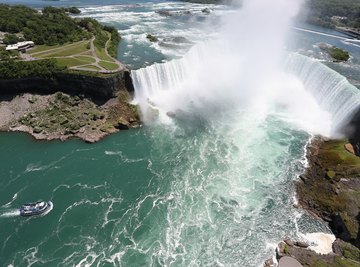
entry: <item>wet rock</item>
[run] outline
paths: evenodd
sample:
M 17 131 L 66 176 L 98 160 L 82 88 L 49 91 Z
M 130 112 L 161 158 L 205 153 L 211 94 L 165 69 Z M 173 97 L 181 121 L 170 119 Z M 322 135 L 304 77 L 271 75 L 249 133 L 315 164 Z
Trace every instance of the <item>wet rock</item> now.
M 275 265 L 275 264 L 272 258 L 271 259 L 267 259 L 264 264 L 264 267 L 274 267 Z
M 201 10 L 202 12 L 202 13 L 206 14 L 210 14 L 210 9 L 209 8 L 205 8 Z
M 155 36 L 151 34 L 147 34 L 146 38 L 151 42 L 158 42 L 158 38 Z
M 125 130 L 129 129 L 130 123 L 123 119 L 119 119 L 116 125 L 114 125 L 115 128 L 121 130 Z
M 294 242 L 291 240 L 289 239 L 291 238 L 285 238 L 284 241 L 286 244 L 292 247 L 294 246 Z
M 298 177 L 305 183 L 307 179 L 306 175 L 302 174 Z
M 159 11 L 154 11 L 158 14 L 164 16 L 172 16 L 173 15 L 170 11 L 162 10 L 157 10 Z
M 280 242 L 277 247 L 276 250 L 276 255 L 277 259 L 279 259 L 284 256 L 286 255 L 287 250 L 287 246 L 284 242 Z
M 308 248 L 309 246 L 310 245 L 305 242 L 300 241 L 296 241 L 294 244 L 299 247 L 302 248 Z

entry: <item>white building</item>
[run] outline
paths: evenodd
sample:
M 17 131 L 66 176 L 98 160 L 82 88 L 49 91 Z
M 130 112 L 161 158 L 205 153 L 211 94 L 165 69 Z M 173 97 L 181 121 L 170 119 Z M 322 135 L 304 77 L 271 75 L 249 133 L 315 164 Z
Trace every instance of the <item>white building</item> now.
M 18 42 L 17 44 L 9 45 L 6 47 L 6 51 L 16 50 L 19 51 L 27 51 L 25 50 L 31 47 L 34 47 L 34 42 L 32 41 L 24 41 L 22 42 Z

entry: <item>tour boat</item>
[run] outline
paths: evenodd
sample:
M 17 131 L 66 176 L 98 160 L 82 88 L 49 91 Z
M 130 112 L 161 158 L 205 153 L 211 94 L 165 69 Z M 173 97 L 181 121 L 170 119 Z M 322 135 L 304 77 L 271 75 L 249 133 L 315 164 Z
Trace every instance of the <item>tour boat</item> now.
M 51 211 L 53 207 L 53 203 L 50 201 L 47 202 L 43 201 L 39 201 L 34 203 L 29 203 L 25 204 L 20 207 L 20 215 L 26 217 L 37 215 L 45 215 Z

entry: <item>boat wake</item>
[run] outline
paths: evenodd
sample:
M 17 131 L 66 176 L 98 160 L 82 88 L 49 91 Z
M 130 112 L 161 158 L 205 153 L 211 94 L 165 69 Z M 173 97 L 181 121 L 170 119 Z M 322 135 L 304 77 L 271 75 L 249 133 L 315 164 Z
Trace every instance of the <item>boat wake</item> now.
M 20 216 L 20 211 L 17 209 L 11 209 L 13 210 L 9 210 L 2 212 L 0 212 L 1 214 L 0 213 L 0 218 L 7 218 Z

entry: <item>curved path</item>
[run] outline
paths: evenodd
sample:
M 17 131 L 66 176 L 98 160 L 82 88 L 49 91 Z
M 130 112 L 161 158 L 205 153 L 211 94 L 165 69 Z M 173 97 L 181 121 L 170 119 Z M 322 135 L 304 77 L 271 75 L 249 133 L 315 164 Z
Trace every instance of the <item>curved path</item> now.
M 51 56 L 51 54 L 60 53 L 77 46 L 84 42 L 84 44 L 88 41 L 81 41 L 66 45 L 42 51 L 26 54 L 24 58 L 26 60 L 36 60 L 39 58 L 34 58 L 34 56 L 42 56 L 42 59 L 46 58 L 67 59 L 71 59 L 71 58 L 75 60 L 84 61 L 84 64 L 68 67 L 70 68 L 68 69 L 89 71 L 105 73 L 113 73 L 121 71 L 126 69 L 125 65 L 116 59 L 110 56 L 107 49 L 111 40 L 111 35 L 109 32 L 108 35 L 109 39 L 108 39 L 105 45 L 105 55 L 112 61 L 102 58 L 100 58 L 96 51 L 94 43 L 95 40 L 95 36 L 92 37 L 90 41 L 90 49 L 82 52 L 73 54 L 68 56 Z M 117 68 L 110 70 L 102 66 L 100 62 L 107 64 L 117 65 Z M 78 57 L 85 57 L 85 56 L 92 59 L 96 62 L 86 62 Z

